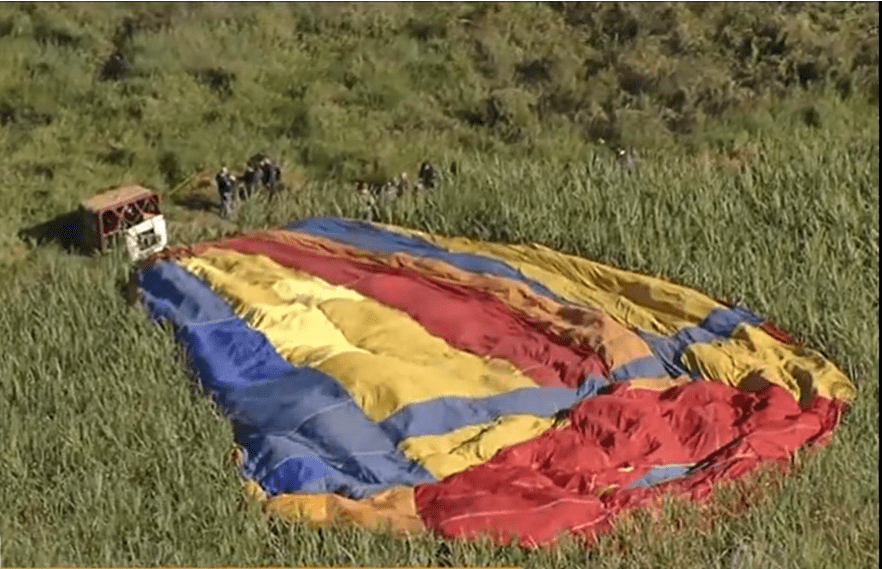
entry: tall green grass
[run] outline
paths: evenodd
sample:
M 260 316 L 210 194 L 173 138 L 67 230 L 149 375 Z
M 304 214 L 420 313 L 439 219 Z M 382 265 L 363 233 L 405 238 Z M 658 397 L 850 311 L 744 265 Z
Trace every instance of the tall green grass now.
M 351 529 L 321 530 L 267 521 L 245 501 L 237 475 L 226 460 L 232 441 L 228 426 L 191 388 L 168 331 L 151 325 L 142 311 L 125 306 L 119 287 L 127 272 L 122 253 L 86 260 L 48 248 L 32 250 L 28 263 L 4 278 L 0 330 L 8 345 L 0 369 L 4 465 L 0 494 L 4 561 L 8 564 L 391 564 L 414 563 L 568 565 L 586 561 L 603 566 L 667 566 L 675 562 L 725 567 L 736 553 L 749 567 L 870 567 L 878 562 L 878 323 L 878 164 L 878 139 L 868 121 L 866 132 L 817 137 L 803 127 L 786 126 L 750 139 L 760 147 L 760 158 L 740 174 L 698 165 L 688 158 L 646 158 L 638 171 L 629 174 L 600 159 L 592 165 L 504 160 L 477 155 L 461 157 L 460 174 L 434 196 L 390 205 L 382 220 L 432 231 L 519 242 L 532 241 L 673 279 L 720 296 L 742 299 L 833 359 L 858 383 L 859 396 L 829 448 L 808 458 L 763 501 L 734 518 L 718 517 L 709 529 L 687 508 L 675 507 L 670 516 L 686 520 L 682 529 L 663 529 L 646 521 L 591 553 L 575 546 L 551 553 L 532 553 L 471 543 L 444 543 L 433 537 L 401 541 Z M 316 184 L 275 203 L 248 202 L 241 213 L 244 228 L 272 225 L 310 214 L 356 214 L 358 207 L 345 185 Z
M 36 4 L 0 6 L 0 138 L 3 211 L 0 215 L 0 464 L 0 558 L 5 565 L 522 565 L 532 567 L 878 567 L 878 215 L 878 103 L 861 91 L 864 67 L 856 66 L 850 95 L 837 83 L 851 64 L 869 56 L 860 31 L 873 9 L 809 4 L 782 18 L 793 7 L 759 4 L 725 21 L 729 34 L 749 34 L 770 22 L 793 27 L 785 57 L 814 53 L 840 75 L 819 86 L 778 92 L 765 36 L 758 36 L 752 73 L 767 86 L 689 132 L 671 132 L 651 100 L 667 91 L 648 93 L 643 108 L 615 81 L 586 79 L 575 69 L 606 54 L 644 56 L 675 31 L 686 47 L 683 55 L 667 53 L 657 65 L 738 61 L 713 33 L 731 6 L 671 6 L 672 29 L 652 35 L 650 12 L 667 7 L 612 3 L 582 14 L 578 5 L 260 5 Z M 445 167 L 456 160 L 459 169 L 434 193 L 383 204 L 378 220 L 434 232 L 510 242 L 533 242 L 669 279 L 751 306 L 830 358 L 856 382 L 859 394 L 827 449 L 799 454 L 788 477 L 765 475 L 727 489 L 708 507 L 670 503 L 657 516 L 633 515 L 591 549 L 575 544 L 539 552 L 424 536 L 406 540 L 350 528 L 319 529 L 267 519 L 246 496 L 229 456 L 234 441 L 228 424 L 192 386 L 170 332 L 149 322 L 142 309 L 126 306 L 121 289 L 129 268 L 122 250 L 94 258 L 68 254 L 56 246 L 32 246 L 18 239 L 18 230 L 66 211 L 97 188 L 135 177 L 166 192 L 197 168 L 244 160 L 261 148 L 278 153 L 303 184 L 272 199 L 261 196 L 241 206 L 233 223 L 223 223 L 211 212 L 190 212 L 169 193 L 166 205 L 173 242 L 190 242 L 314 215 L 360 216 L 362 209 L 349 180 L 377 168 L 390 175 L 416 166 L 425 155 Z M 562 105 L 568 94 L 587 110 L 613 103 L 622 140 L 643 151 L 637 170 L 626 172 L 589 135 L 597 115 L 540 114 L 540 101 Z M 116 42 L 133 59 L 134 73 L 122 81 L 97 82 L 96 74 Z M 554 62 L 546 86 L 516 84 L 518 64 L 541 59 Z M 122 18 L 140 12 L 142 29 L 125 42 L 117 37 Z M 504 111 L 497 124 L 471 125 L 461 117 L 489 109 Z M 231 93 L 202 73 L 207 68 L 234 74 Z M 637 36 L 621 44 L 629 29 L 612 25 L 631 17 L 639 23 Z M 814 27 L 831 30 L 842 46 L 826 46 Z M 750 508 L 733 511 L 751 485 L 764 491 L 747 494 Z M 821 122 L 805 120 L 811 108 Z

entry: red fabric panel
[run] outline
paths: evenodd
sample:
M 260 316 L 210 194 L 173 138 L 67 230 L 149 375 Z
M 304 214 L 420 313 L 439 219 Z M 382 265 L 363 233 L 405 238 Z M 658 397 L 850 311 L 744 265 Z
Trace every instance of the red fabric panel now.
M 764 462 L 786 460 L 795 449 L 810 441 L 825 443 L 838 420 L 840 404 L 817 396 L 810 408 L 802 410 L 789 392 L 773 385 L 755 393 L 741 392 L 727 385 L 701 381 L 661 391 L 617 385 L 608 392 L 584 401 L 572 410 L 569 427 L 549 431 L 532 440 L 501 451 L 491 461 L 451 476 L 440 482 L 416 487 L 415 498 L 417 509 L 429 528 L 433 526 L 449 537 L 488 534 L 505 543 L 514 535 L 527 545 L 549 544 L 562 532 L 571 532 L 589 539 L 609 526 L 614 515 L 621 510 L 657 502 L 662 488 L 697 500 L 707 497 L 717 481 L 739 477 Z M 625 489 L 656 465 L 692 463 L 708 460 L 709 466 L 691 475 L 650 488 Z M 605 492 L 612 483 L 618 487 Z
M 314 247 L 274 239 L 269 236 L 242 236 L 211 244 L 216 247 L 267 256 L 279 264 L 305 271 L 334 284 L 341 285 L 405 312 L 423 325 L 430 333 L 444 339 L 455 347 L 483 357 L 495 357 L 509 361 L 540 385 L 577 387 L 584 377 L 591 374 L 608 375 L 607 365 L 596 353 L 586 353 L 558 343 L 528 323 L 503 302 L 478 290 L 432 279 L 412 270 L 367 259 L 344 257 L 317 241 Z

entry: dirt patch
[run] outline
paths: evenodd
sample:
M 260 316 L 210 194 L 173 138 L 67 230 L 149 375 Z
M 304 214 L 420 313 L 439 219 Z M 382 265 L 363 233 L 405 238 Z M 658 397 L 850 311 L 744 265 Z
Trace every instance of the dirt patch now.
M 27 256 L 27 249 L 23 243 L 19 242 L 6 242 L 0 241 L 0 267 L 13 265 L 21 262 L 25 260 Z
M 746 144 L 725 151 L 704 149 L 698 154 L 696 159 L 699 165 L 705 168 L 719 169 L 729 173 L 734 173 L 741 172 L 749 168 L 759 157 L 759 150 L 756 144 Z

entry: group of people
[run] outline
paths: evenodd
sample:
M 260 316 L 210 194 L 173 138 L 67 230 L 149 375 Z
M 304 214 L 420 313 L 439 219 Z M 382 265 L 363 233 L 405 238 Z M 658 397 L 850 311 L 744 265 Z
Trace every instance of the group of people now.
M 278 165 L 267 157 L 259 154 L 251 158 L 240 176 L 236 176 L 225 166 L 217 173 L 215 180 L 220 198 L 221 216 L 227 218 L 232 216 L 235 198 L 245 199 L 251 196 L 259 187 L 273 195 L 281 185 L 281 171 Z M 393 180 L 382 182 L 358 181 L 357 186 L 358 193 L 366 198 L 368 208 L 373 212 L 380 202 L 402 196 L 410 191 L 421 192 L 433 190 L 439 185 L 440 179 L 439 173 L 434 165 L 428 161 L 423 161 L 420 166 L 417 181 L 411 186 L 405 171 Z M 451 173 L 456 174 L 456 164 L 451 165 Z
M 232 215 L 234 197 L 245 199 L 251 196 L 257 188 L 261 187 L 272 195 L 279 188 L 281 181 L 281 171 L 278 165 L 264 155 L 258 153 L 249 160 L 241 176 L 235 177 L 225 165 L 215 177 L 221 203 L 221 215 L 226 218 Z M 417 182 L 412 187 L 408 180 L 407 173 L 403 172 L 395 179 L 383 182 L 370 182 L 362 180 L 357 182 L 357 192 L 366 199 L 368 209 L 373 213 L 379 202 L 399 197 L 412 190 L 419 192 L 433 190 L 438 186 L 440 179 L 439 173 L 433 164 L 425 160 L 420 165 Z M 638 158 L 637 153 L 634 149 L 618 146 L 613 148 L 617 160 L 624 170 L 631 170 L 635 168 Z M 457 174 L 457 166 L 455 162 L 449 167 L 452 175 Z
M 429 161 L 425 161 L 421 164 L 417 182 L 411 187 L 406 172 L 402 172 L 399 176 L 392 180 L 380 183 L 361 180 L 357 182 L 357 191 L 362 195 L 374 199 L 387 199 L 401 196 L 411 190 L 420 192 L 434 189 L 438 183 L 439 177 L 435 168 Z
M 425 160 L 420 166 L 417 180 L 413 185 L 409 182 L 407 173 L 403 172 L 392 180 L 381 182 L 370 182 L 361 180 L 356 183 L 356 190 L 363 199 L 363 215 L 372 220 L 377 214 L 380 203 L 400 197 L 411 191 L 421 193 L 433 190 L 439 185 L 440 181 L 439 173 L 433 164 Z M 455 162 L 451 167 L 451 173 L 456 174 L 456 167 Z
M 245 199 L 251 196 L 257 188 L 261 187 L 272 195 L 279 188 L 281 181 L 281 171 L 278 165 L 264 155 L 255 155 L 249 161 L 241 176 L 235 177 L 225 165 L 215 177 L 221 204 L 221 216 L 226 217 L 232 216 L 233 202 L 235 198 Z

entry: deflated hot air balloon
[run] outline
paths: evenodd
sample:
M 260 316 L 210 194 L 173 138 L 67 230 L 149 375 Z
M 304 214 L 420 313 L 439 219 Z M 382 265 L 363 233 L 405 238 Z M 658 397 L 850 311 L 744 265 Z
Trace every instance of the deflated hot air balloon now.
M 372 528 L 387 525 L 404 532 L 436 531 L 448 537 L 488 534 L 501 542 L 550 543 L 564 532 L 590 538 L 609 527 L 617 512 L 652 502 L 664 491 L 700 500 L 720 481 L 739 477 L 765 462 L 786 460 L 799 446 L 827 441 L 854 389 L 847 377 L 820 354 L 799 345 L 763 317 L 688 288 L 533 245 L 509 245 L 430 235 L 400 228 L 337 218 L 314 218 L 277 230 L 261 231 L 164 251 L 141 266 L 135 277 L 142 301 L 154 319 L 173 323 L 194 373 L 233 424 L 244 476 L 272 513 L 324 521 L 343 518 Z

